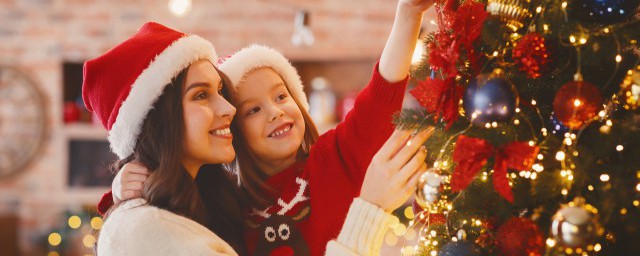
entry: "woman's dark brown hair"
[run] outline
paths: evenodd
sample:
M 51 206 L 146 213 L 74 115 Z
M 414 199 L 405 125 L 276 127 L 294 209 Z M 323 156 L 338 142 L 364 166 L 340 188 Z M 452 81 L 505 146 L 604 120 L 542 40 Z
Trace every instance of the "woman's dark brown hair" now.
M 236 158 L 235 162 L 227 167 L 239 176 L 241 185 L 240 189 L 246 203 L 254 207 L 266 207 L 274 204 L 271 199 L 267 198 L 264 192 L 272 190 L 264 181 L 269 177 L 261 171 L 260 171 L 256 163 L 256 157 L 252 154 L 248 144 L 237 124 L 236 117 L 231 125 L 232 133 L 238 136 L 234 136 L 233 143 L 236 154 Z M 310 148 L 317 140 L 319 136 L 318 131 L 308 112 L 301 104 L 299 99 L 295 95 L 291 93 L 287 87 L 288 92 L 300 110 L 302 114 L 305 126 L 305 131 L 302 144 L 298 152 L 298 160 L 307 159 Z
M 243 236 L 242 206 L 237 184 L 237 178 L 223 168 L 221 164 L 203 166 L 194 180 L 188 173 L 181 163 L 184 152 L 185 131 L 182 101 L 182 92 L 186 77 L 187 69 L 183 69 L 165 89 L 145 118 L 133 154 L 127 158 L 114 164 L 114 171 L 121 169 L 124 164 L 135 160 L 148 168 L 150 174 L 144 184 L 143 197 L 149 204 L 191 219 L 207 227 L 233 247 L 239 255 L 244 255 L 245 250 Z M 228 98 L 228 91 L 231 84 L 229 79 L 222 73 L 216 69 L 222 79 L 223 87 L 223 95 Z

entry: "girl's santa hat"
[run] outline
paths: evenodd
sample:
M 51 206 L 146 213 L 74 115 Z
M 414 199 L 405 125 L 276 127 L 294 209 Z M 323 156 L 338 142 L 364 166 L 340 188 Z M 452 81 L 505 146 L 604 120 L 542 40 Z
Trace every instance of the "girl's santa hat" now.
M 136 34 L 101 56 L 84 63 L 84 78 L 82 91 L 83 99 L 88 110 L 94 113 L 108 131 L 108 138 L 112 150 L 120 159 L 124 159 L 133 153 L 144 119 L 166 86 L 184 69 L 199 60 L 208 60 L 216 64 L 217 57 L 213 45 L 208 41 L 196 35 L 189 35 L 166 27 L 157 23 L 150 22 L 143 25 Z
M 261 45 L 252 45 L 242 49 L 228 57 L 218 61 L 219 65 L 219 69 L 229 77 L 233 85 L 236 86 L 243 80 L 246 74 L 259 68 L 267 67 L 271 68 L 280 75 L 291 94 L 298 99 L 307 112 L 309 109 L 308 101 L 303 89 L 304 87 L 296 69 L 291 64 L 281 53 L 271 48 Z

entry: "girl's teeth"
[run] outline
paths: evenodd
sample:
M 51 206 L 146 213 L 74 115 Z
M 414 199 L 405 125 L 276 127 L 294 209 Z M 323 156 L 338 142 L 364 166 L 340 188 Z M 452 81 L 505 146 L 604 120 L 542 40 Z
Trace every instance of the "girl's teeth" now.
M 270 136 L 274 137 L 272 136 L 278 136 L 285 133 L 290 130 L 291 126 L 288 126 L 286 127 L 281 130 L 276 131 Z

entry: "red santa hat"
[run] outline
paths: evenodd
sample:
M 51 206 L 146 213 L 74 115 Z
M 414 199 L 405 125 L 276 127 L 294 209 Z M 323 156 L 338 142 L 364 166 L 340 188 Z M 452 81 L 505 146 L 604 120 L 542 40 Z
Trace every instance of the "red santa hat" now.
M 83 99 L 88 110 L 94 113 L 108 132 L 108 138 L 113 152 L 122 160 L 132 154 L 144 120 L 158 98 L 162 93 L 166 85 L 184 69 L 199 60 L 208 60 L 214 63 L 217 59 L 214 47 L 210 42 L 196 35 L 189 35 L 166 27 L 157 23 L 150 22 L 143 25 L 136 34 L 99 57 L 88 61 L 84 63 Z
M 271 48 L 261 45 L 252 45 L 238 51 L 230 56 L 219 60 L 219 69 L 229 77 L 233 85 L 236 86 L 243 80 L 246 74 L 259 68 L 268 67 L 272 68 L 282 78 L 290 93 L 297 98 L 304 109 L 308 111 L 309 107 L 308 101 L 303 89 L 304 87 L 296 69 L 291 64 L 281 53 Z

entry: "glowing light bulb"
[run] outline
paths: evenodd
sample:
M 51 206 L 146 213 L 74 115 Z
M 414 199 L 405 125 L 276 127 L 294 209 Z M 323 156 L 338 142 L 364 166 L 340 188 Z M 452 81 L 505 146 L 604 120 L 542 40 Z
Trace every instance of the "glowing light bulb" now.
M 555 158 L 557 159 L 555 160 L 562 161 L 565 159 L 565 153 L 562 151 L 558 151 L 556 154 Z
M 607 174 L 602 174 L 601 176 L 600 174 L 600 179 L 602 182 L 606 182 L 610 180 L 610 176 Z
M 547 246 L 550 247 L 554 247 L 556 245 L 556 241 L 554 239 L 550 238 L 549 237 L 546 241 Z
M 182 17 L 184 16 L 191 10 L 192 2 L 191 0 L 170 0 L 168 3 L 168 7 L 171 13 L 178 17 Z
M 575 99 L 574 101 L 574 105 L 575 107 L 579 107 L 581 105 L 581 101 L 579 99 Z
M 624 150 L 624 146 L 622 145 L 617 145 L 616 150 L 619 151 L 623 151 Z

